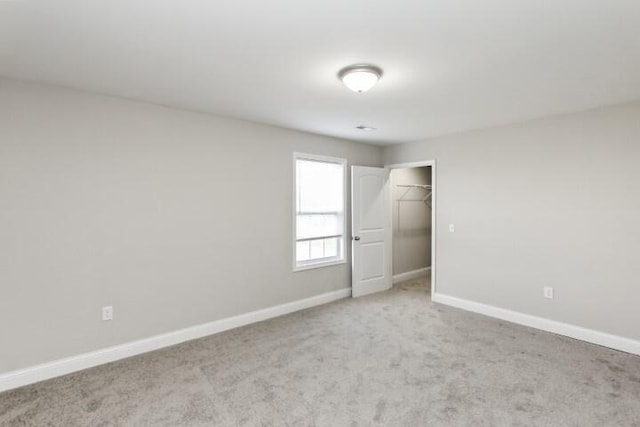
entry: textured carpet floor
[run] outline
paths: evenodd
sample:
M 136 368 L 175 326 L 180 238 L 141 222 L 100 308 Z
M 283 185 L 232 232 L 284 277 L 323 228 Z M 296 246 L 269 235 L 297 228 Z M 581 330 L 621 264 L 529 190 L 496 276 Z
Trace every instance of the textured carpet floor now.
M 640 426 L 640 357 L 480 316 L 429 302 L 428 282 L 419 280 L 399 284 L 393 290 L 359 299 L 347 299 L 187 343 L 0 394 L 0 426 L 400 426 Z

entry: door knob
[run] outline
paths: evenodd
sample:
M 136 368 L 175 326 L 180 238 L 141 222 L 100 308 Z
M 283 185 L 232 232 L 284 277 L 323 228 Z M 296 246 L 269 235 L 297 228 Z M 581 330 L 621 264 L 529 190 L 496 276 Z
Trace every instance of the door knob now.
M 358 241 L 360 240 L 360 237 L 359 236 L 355 236 L 354 235 L 353 240 Z

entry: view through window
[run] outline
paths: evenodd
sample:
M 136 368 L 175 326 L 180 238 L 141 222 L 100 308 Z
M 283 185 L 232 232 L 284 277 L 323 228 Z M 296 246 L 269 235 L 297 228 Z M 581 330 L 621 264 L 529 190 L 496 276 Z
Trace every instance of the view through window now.
M 342 159 L 336 159 L 310 155 L 296 154 L 295 159 L 296 218 L 295 231 L 295 251 L 296 267 L 315 267 L 344 261 L 345 206 L 345 173 L 346 161 Z

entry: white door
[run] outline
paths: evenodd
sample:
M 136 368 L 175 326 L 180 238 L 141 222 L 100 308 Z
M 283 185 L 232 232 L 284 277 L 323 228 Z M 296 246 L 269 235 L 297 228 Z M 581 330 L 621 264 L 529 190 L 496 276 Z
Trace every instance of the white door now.
M 391 288 L 392 284 L 391 245 L 390 190 L 389 169 L 357 166 L 352 166 L 352 297 L 357 297 Z

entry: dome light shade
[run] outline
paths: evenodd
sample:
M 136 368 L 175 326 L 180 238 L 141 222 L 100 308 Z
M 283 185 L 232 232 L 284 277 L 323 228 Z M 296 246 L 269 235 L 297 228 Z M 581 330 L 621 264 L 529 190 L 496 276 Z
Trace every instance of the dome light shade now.
M 343 69 L 338 73 L 338 77 L 342 80 L 346 87 L 355 92 L 361 93 L 370 90 L 375 85 L 382 75 L 382 71 L 380 68 L 370 65 L 353 65 Z

